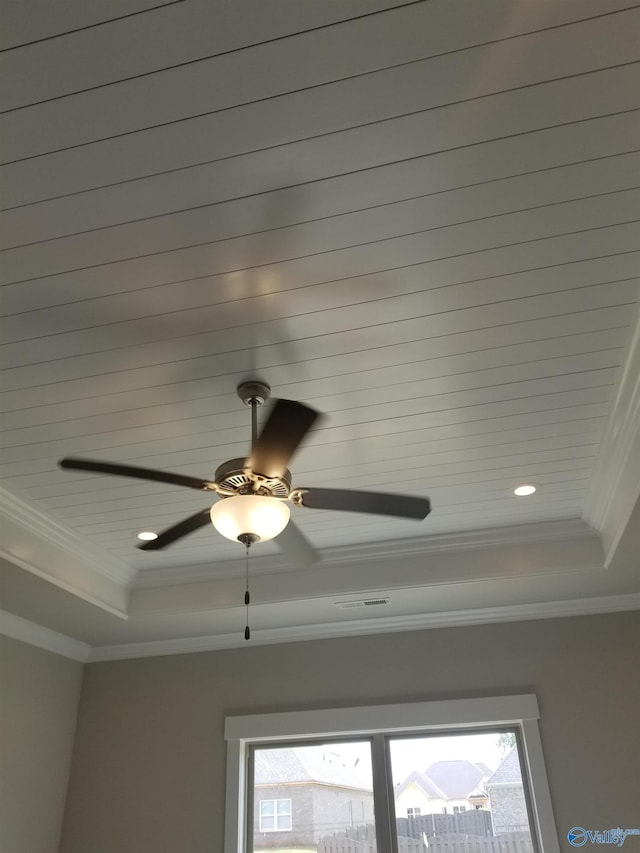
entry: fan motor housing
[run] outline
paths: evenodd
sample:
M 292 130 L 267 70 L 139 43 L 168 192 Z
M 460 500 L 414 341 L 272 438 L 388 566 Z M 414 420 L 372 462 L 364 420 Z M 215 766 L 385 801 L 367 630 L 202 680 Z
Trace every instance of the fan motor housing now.
M 291 486 L 291 473 L 287 468 L 281 478 L 269 478 L 247 470 L 244 458 L 236 458 L 222 464 L 217 468 L 214 479 L 222 494 L 232 495 L 251 494 L 260 494 L 285 499 L 289 497 Z

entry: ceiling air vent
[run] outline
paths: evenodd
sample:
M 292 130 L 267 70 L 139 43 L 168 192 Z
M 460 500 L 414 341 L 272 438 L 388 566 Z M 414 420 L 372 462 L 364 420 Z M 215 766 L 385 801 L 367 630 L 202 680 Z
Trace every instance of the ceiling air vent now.
M 371 599 L 357 600 L 351 601 L 337 602 L 335 606 L 341 609 L 350 609 L 384 605 L 388 605 L 390 602 L 390 598 L 373 598 Z

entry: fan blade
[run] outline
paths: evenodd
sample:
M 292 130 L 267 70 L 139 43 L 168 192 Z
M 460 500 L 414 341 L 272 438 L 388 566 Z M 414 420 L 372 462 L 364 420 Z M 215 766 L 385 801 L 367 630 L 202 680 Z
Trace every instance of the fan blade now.
M 75 458 L 65 458 L 59 461 L 60 468 L 101 473 L 142 479 L 167 483 L 174 485 L 182 486 L 200 490 L 207 489 L 211 484 L 207 481 L 184 475 L 144 468 Z
M 291 520 L 282 532 L 276 537 L 275 541 L 292 564 L 308 567 L 316 563 L 320 558 L 318 553 L 301 531 Z
M 179 539 L 211 523 L 210 514 L 210 509 L 208 508 L 189 517 L 160 533 L 157 539 L 145 542 L 144 544 L 137 546 L 142 550 L 159 550 L 164 548 Z
M 309 430 L 319 416 L 319 412 L 298 402 L 280 399 L 275 404 L 253 448 L 247 463 L 251 470 L 266 477 L 281 477 L 287 468 L 290 459 L 301 443 Z
M 416 519 L 423 519 L 429 514 L 431 507 L 429 499 L 395 494 L 321 488 L 299 489 L 302 493 L 301 502 L 302 506 L 310 508 L 348 511 L 366 513 L 395 516 Z

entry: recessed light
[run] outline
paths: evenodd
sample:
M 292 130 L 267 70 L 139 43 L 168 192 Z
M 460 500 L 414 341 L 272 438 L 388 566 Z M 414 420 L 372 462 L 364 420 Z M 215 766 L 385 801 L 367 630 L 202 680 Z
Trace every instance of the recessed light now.
M 143 531 L 138 534 L 138 539 L 145 541 L 152 541 L 158 538 L 158 534 L 150 531 Z
M 527 496 L 532 494 L 536 492 L 536 487 L 532 485 L 528 484 L 524 484 L 513 489 L 516 496 Z

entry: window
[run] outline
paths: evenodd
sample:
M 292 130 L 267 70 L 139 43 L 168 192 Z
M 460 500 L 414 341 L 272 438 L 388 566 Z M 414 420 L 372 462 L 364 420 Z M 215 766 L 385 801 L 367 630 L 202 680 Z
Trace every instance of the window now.
M 290 831 L 292 827 L 291 820 L 291 799 L 276 799 L 272 800 L 259 800 L 259 832 Z
M 299 849 L 349 849 L 349 843 L 366 842 L 368 850 L 383 853 L 405 853 L 426 837 L 435 848 L 445 836 L 476 837 L 491 837 L 492 850 L 498 853 L 517 840 L 517 849 L 534 853 L 560 853 L 538 730 L 538 706 L 534 695 L 502 697 L 295 712 L 227 718 L 225 728 L 227 744 L 227 792 L 224 853 L 251 853 L 276 847 L 279 851 Z M 319 796 L 296 801 L 290 779 L 260 775 L 260 757 L 280 751 L 300 758 L 302 750 L 312 750 L 302 762 L 311 775 L 318 775 Z M 479 747 L 486 740 L 502 751 L 499 760 L 486 757 Z M 370 784 L 354 784 L 352 771 L 359 766 L 370 779 Z M 298 821 L 305 812 L 309 840 L 298 835 Z M 443 807 L 443 800 L 469 800 L 470 806 Z M 256 832 L 270 833 L 287 830 L 288 836 L 256 836 Z M 456 761 L 464 763 L 464 774 L 454 774 Z M 469 779 L 468 791 L 460 792 L 460 779 Z M 290 774 L 291 763 L 284 761 L 281 766 Z M 289 802 L 279 813 L 278 801 Z
M 253 745 L 248 753 L 248 795 L 256 805 L 253 810 L 253 825 L 247 827 L 248 847 L 254 850 L 315 850 L 318 844 L 336 837 L 349 839 L 357 829 L 360 836 L 365 832 L 368 840 L 375 844 L 373 789 L 369 745 L 367 741 L 332 741 L 272 746 Z M 262 833 L 275 833 L 286 830 L 289 834 L 284 840 L 278 836 L 262 837 Z

